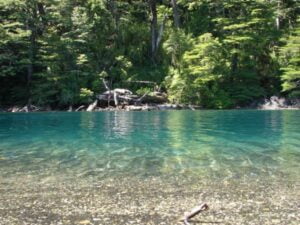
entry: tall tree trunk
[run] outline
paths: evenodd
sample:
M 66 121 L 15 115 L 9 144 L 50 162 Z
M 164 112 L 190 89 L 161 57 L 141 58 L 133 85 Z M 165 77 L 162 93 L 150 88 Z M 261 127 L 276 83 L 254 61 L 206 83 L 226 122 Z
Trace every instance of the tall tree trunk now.
M 119 17 L 118 13 L 117 4 L 115 0 L 109 0 L 108 2 L 110 10 L 114 19 L 114 23 L 115 29 L 117 32 L 119 28 Z
M 174 26 L 177 28 L 181 27 L 180 26 L 180 20 L 179 16 L 177 3 L 176 0 L 171 0 L 171 4 L 172 6 L 173 12 Z
M 152 60 L 155 62 L 157 50 L 157 44 L 158 30 L 157 19 L 157 15 L 156 0 L 149 0 L 149 4 L 151 15 L 151 48 Z
M 36 22 L 37 18 L 37 14 L 36 5 L 34 4 L 31 9 L 31 15 L 27 15 L 30 17 L 27 20 L 27 28 L 31 33 L 29 37 L 28 50 L 28 60 L 29 62 L 27 66 L 27 84 L 28 104 L 30 104 L 30 100 L 31 84 L 32 78 L 34 71 L 34 62 L 36 47 L 36 42 L 37 30 L 35 22 Z
M 237 71 L 238 67 L 238 57 L 237 53 L 235 53 L 232 55 L 231 64 L 231 75 L 235 75 Z
M 165 23 L 166 19 L 166 15 L 164 15 L 164 17 L 159 29 L 158 33 L 157 33 L 156 48 L 157 49 L 159 48 L 160 42 L 161 42 L 164 30 Z
M 238 65 L 239 59 L 238 52 L 237 54 L 236 52 L 232 54 L 231 59 L 231 75 L 233 78 L 235 74 L 236 75 L 238 69 Z M 239 45 L 238 44 L 234 44 L 234 46 L 233 46 L 235 50 L 239 49 Z
M 281 4 L 281 0 L 277 0 L 277 12 L 276 23 L 276 27 L 278 31 L 280 28 L 280 18 Z
M 28 48 L 28 56 L 29 62 L 27 68 L 27 86 L 29 87 L 31 83 L 33 72 L 33 66 L 34 56 L 35 40 L 35 35 L 31 34 L 30 36 L 30 40 Z

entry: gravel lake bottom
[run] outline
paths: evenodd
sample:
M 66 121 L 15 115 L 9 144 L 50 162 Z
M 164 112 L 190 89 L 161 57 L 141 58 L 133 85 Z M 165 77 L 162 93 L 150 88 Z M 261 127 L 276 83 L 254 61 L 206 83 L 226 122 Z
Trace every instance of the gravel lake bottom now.
M 79 224 L 109 225 L 113 224 L 162 225 L 184 224 L 181 220 L 184 214 L 203 202 L 208 204 L 209 210 L 203 212 L 191 219 L 190 224 L 243 224 L 256 225 L 260 224 L 269 225 L 296 225 L 300 224 L 300 193 L 299 182 L 289 181 L 283 177 L 274 178 L 266 176 L 253 177 L 225 178 L 190 176 L 184 174 L 165 176 L 119 176 L 111 177 L 102 176 L 65 177 L 64 175 L 46 176 L 21 172 L 13 177 L 7 176 L 0 176 L 0 225 L 36 224 Z

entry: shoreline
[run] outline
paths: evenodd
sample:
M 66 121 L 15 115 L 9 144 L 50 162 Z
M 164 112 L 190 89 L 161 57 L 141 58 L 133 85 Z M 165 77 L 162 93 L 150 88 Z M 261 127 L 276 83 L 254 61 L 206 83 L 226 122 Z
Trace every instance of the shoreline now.
M 156 96 L 156 101 L 152 99 L 142 102 L 141 99 L 146 96 L 143 96 L 139 98 L 138 97 L 139 101 L 129 102 L 119 102 L 116 100 L 109 102 L 105 97 L 106 101 L 100 98 L 100 97 L 89 104 L 80 104 L 67 106 L 63 107 L 39 106 L 34 105 L 30 104 L 24 105 L 14 105 L 0 106 L 0 112 L 48 112 L 80 112 L 84 111 L 91 112 L 114 111 L 154 111 L 177 110 L 300 110 L 300 99 L 291 99 L 282 97 L 274 96 L 269 98 L 255 100 L 251 103 L 245 106 L 237 106 L 230 108 L 219 109 L 217 108 L 206 108 L 199 105 L 188 104 L 178 103 L 170 103 L 165 95 L 162 101 L 161 96 Z
M 115 106 L 107 107 L 96 107 L 92 110 L 86 111 L 87 107 L 77 110 L 71 109 L 70 108 L 66 109 L 54 109 L 40 108 L 35 106 L 35 109 L 27 109 L 24 107 L 17 106 L 7 107 L 0 108 L 0 113 L 18 113 L 22 112 L 26 113 L 43 112 L 118 112 L 141 111 L 175 111 L 188 110 L 193 111 L 210 110 L 214 110 L 218 111 L 223 110 L 260 110 L 264 111 L 281 110 L 300 110 L 300 106 L 274 107 L 270 108 L 256 107 L 240 107 L 225 109 L 217 109 L 203 108 L 200 106 L 194 105 L 172 104 L 159 104 L 155 105 L 151 104 L 151 105 L 146 104 L 144 105 L 130 105 L 123 107 L 113 107 Z

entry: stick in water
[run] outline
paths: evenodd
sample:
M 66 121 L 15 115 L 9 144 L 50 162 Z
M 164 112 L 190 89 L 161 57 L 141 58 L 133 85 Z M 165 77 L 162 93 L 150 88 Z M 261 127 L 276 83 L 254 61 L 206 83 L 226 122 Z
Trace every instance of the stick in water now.
M 202 204 L 198 206 L 193 209 L 192 210 L 192 211 L 184 216 L 183 221 L 185 225 L 190 225 L 188 221 L 188 220 L 192 218 L 201 212 L 208 209 L 209 208 L 207 204 L 206 203 L 202 203 Z

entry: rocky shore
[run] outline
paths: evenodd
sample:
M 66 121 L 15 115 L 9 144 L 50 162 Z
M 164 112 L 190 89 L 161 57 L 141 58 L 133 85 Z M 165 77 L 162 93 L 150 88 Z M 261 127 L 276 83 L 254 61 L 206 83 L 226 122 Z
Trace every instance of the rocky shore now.
M 271 110 L 290 109 L 300 109 L 300 99 L 290 99 L 282 97 L 274 96 L 272 96 L 272 97 L 256 101 L 249 105 L 250 109 L 251 108 L 266 110 Z
M 43 107 L 32 105 L 18 106 L 4 107 L 0 108 L 0 112 L 33 112 L 56 111 L 66 111 L 71 112 L 86 111 L 90 112 L 113 111 L 146 111 L 169 110 L 196 110 L 205 109 L 202 107 L 197 105 L 185 104 L 181 104 L 169 103 L 166 96 L 162 96 L 156 93 L 156 95 L 142 96 L 129 95 L 132 97 L 121 97 L 122 101 L 113 100 L 113 96 L 111 96 L 111 99 L 104 95 L 98 97 L 95 101 L 90 104 L 71 106 L 63 108 L 59 108 Z M 236 107 L 233 109 L 247 109 L 270 110 L 297 109 L 300 109 L 300 99 L 287 99 L 283 97 L 272 96 L 272 97 L 255 101 L 250 104 L 246 106 L 240 107 Z
M 43 107 L 37 106 L 30 104 L 23 106 L 14 106 L 3 108 L 2 111 L 0 106 L 0 112 L 29 112 L 52 111 L 66 111 L 70 112 L 75 111 L 86 111 L 90 112 L 95 111 L 97 112 L 102 111 L 143 111 L 166 110 L 175 110 L 188 109 L 193 110 L 200 109 L 200 106 L 181 104 L 172 104 L 168 102 L 167 94 L 159 92 L 155 92 L 147 93 L 141 96 L 135 95 L 130 91 L 126 89 L 116 89 L 112 90 L 109 90 L 101 94 L 96 96 L 96 99 L 88 104 L 75 105 L 71 105 L 67 107 L 53 108 L 49 107 Z
M 89 106 L 79 107 L 77 109 L 73 109 L 73 107 L 71 107 L 64 109 L 55 109 L 39 107 L 30 108 L 26 106 L 22 107 L 23 106 L 16 106 L 5 108 L 0 109 L 0 112 L 10 112 L 14 113 L 21 112 L 45 112 L 58 111 L 77 112 L 88 111 L 92 112 L 111 111 L 147 111 L 168 110 L 198 110 L 202 108 L 199 106 L 194 105 L 176 104 L 171 104 L 165 103 L 167 104 L 153 104 L 131 105 L 126 105 L 119 107 L 109 106 L 111 107 L 95 107 L 91 110 L 87 110 Z

